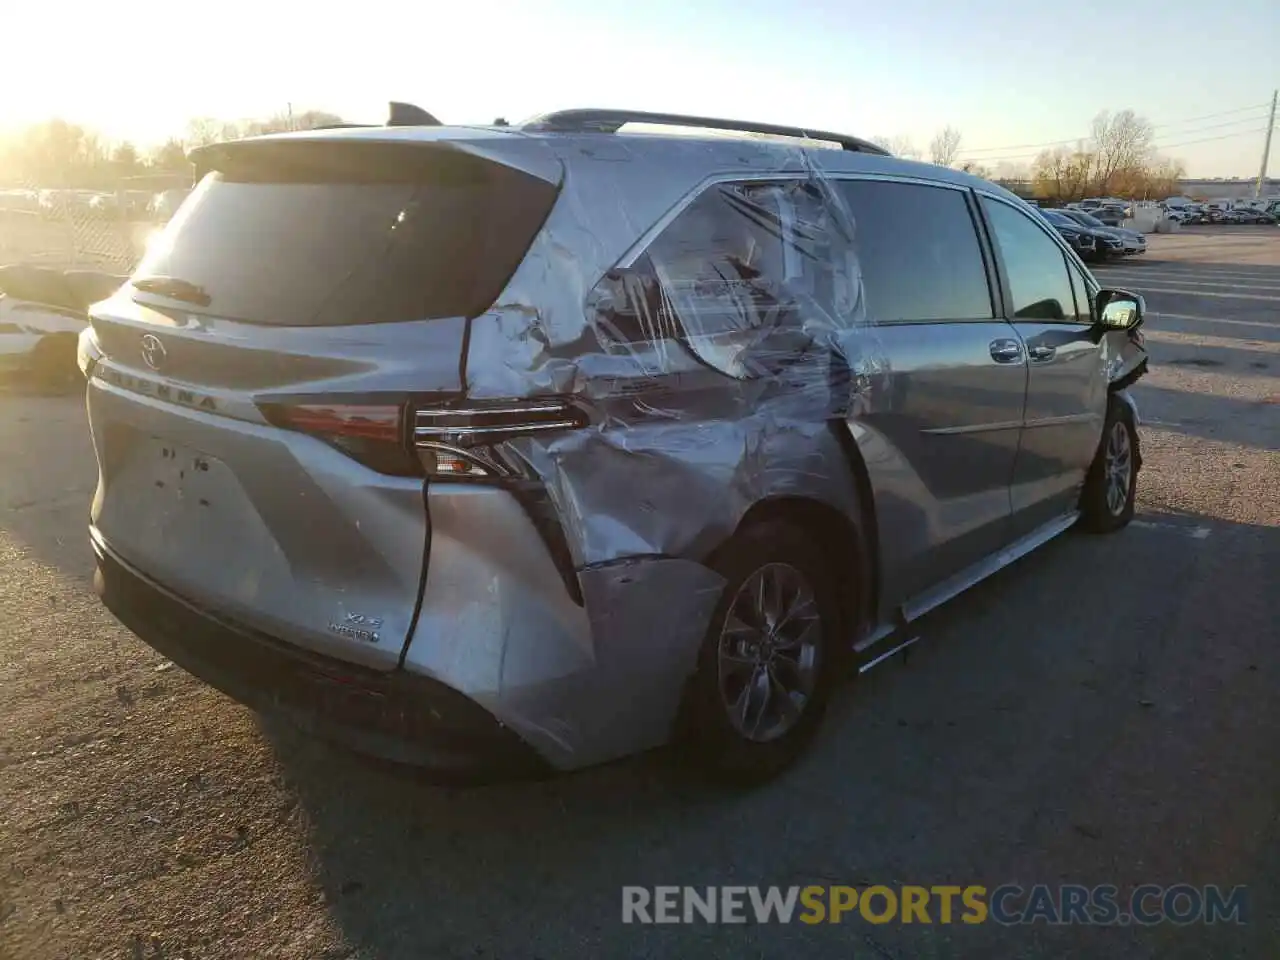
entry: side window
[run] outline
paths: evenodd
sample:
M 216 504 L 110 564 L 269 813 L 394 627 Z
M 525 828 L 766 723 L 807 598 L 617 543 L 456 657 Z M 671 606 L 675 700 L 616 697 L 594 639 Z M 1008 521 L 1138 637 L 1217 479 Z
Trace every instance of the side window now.
M 631 269 L 607 280 L 595 294 L 597 323 L 608 338 L 624 344 L 680 337 L 703 362 L 731 376 L 744 377 L 760 373 L 800 351 L 818 330 L 850 325 L 856 317 L 857 289 L 851 241 L 842 227 L 824 184 L 805 181 L 718 184 L 705 190 L 655 239 Z
M 982 201 L 1005 265 L 1013 307 L 1013 318 L 1020 319 L 1071 322 L 1076 318 L 1075 300 L 1063 250 L 1029 216 L 1007 204 L 984 197 Z
M 869 318 L 879 322 L 924 322 L 942 320 L 977 320 L 993 318 L 992 301 L 978 238 L 965 194 L 959 190 L 890 181 L 841 181 L 838 186 L 853 215 L 857 250 Z
M 1069 264 L 1068 270 L 1075 299 L 1075 310 L 1077 323 L 1089 324 L 1093 322 L 1093 314 L 1090 293 L 1090 287 L 1086 282 L 1083 276 L 1075 266 Z

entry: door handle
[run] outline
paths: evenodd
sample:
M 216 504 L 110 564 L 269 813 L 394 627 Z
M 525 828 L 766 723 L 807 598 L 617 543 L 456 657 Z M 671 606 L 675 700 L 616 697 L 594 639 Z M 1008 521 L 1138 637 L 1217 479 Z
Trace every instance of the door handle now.
M 992 341 L 989 348 L 992 359 L 999 363 L 1015 363 L 1020 361 L 1022 357 L 1022 349 L 1021 344 L 1017 339 L 1001 339 Z
M 1056 353 L 1056 348 L 1050 345 L 1041 345 L 1030 346 L 1028 353 L 1032 362 L 1044 362 L 1053 358 Z

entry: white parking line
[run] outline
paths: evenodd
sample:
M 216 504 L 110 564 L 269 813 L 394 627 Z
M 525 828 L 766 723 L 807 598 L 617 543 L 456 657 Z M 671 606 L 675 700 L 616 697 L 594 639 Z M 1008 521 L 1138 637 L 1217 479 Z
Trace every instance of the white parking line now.
M 1094 267 L 1094 273 L 1098 276 L 1139 276 L 1155 279 L 1172 279 L 1184 278 L 1189 281 L 1200 280 L 1221 280 L 1265 283 L 1280 282 L 1280 270 L 1266 274 L 1171 270 L 1155 267 L 1117 266 L 1115 267 Z
M 1131 525 L 1140 528 L 1175 532 L 1189 537 L 1195 540 L 1204 540 L 1210 535 L 1211 531 L 1208 527 L 1198 526 L 1193 528 L 1182 525 L 1135 519 L 1131 521 Z
M 1280 282 L 1274 281 L 1261 282 L 1251 281 L 1236 281 L 1220 282 L 1196 279 L 1190 280 L 1175 279 L 1168 276 L 1141 276 L 1126 274 L 1108 274 L 1108 276 L 1129 283 L 1141 283 L 1148 279 L 1160 283 L 1199 287 L 1219 287 L 1237 289 L 1254 289 L 1266 291 L 1280 291 Z
M 1280 296 L 1263 295 L 1259 294 L 1231 293 L 1211 291 L 1200 291 L 1177 288 L 1165 288 L 1143 285 L 1137 285 L 1134 290 L 1143 293 L 1163 293 L 1178 294 L 1183 296 L 1270 301 L 1280 302 Z
M 1213 317 L 1194 315 L 1189 315 L 1159 311 L 1150 311 L 1148 315 L 1154 318 L 1163 318 L 1197 322 L 1216 323 L 1254 327 L 1258 327 L 1266 329 L 1280 329 L 1280 323 L 1272 323 L 1264 321 L 1239 320 L 1220 317 Z

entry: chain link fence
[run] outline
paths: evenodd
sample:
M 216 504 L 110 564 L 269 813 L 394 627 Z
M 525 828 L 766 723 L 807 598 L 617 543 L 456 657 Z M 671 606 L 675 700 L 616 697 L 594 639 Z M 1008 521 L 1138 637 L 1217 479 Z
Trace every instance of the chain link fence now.
M 114 193 L 72 190 L 26 188 L 0 191 L 0 264 L 27 264 L 58 269 L 98 270 L 118 274 L 128 274 L 139 260 L 150 236 L 161 225 L 151 215 L 149 194 L 143 199 L 125 191 Z

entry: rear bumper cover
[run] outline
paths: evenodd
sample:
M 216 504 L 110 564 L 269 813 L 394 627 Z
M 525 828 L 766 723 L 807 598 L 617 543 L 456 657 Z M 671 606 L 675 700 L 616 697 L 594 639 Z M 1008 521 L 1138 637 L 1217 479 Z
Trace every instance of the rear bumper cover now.
M 484 708 L 439 681 L 400 670 L 382 672 L 307 652 L 199 609 L 144 576 L 116 555 L 94 529 L 90 540 L 96 557 L 95 589 L 108 609 L 143 641 L 187 671 L 253 709 L 283 717 L 315 735 L 380 759 L 421 767 L 445 777 L 537 776 L 551 769 L 533 748 Z

